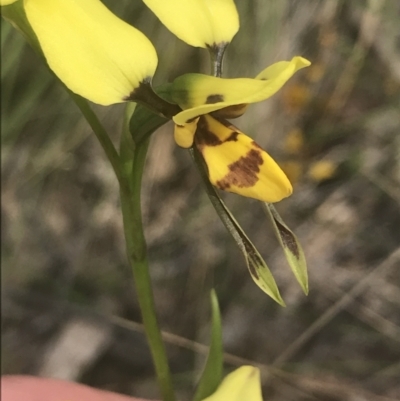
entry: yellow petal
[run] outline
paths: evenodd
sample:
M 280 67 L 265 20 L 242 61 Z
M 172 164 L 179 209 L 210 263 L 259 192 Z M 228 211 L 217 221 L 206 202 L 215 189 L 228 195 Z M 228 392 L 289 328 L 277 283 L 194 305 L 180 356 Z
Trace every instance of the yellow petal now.
M 223 190 L 270 203 L 277 202 L 288 196 L 292 193 L 292 187 L 287 177 L 274 160 L 250 138 L 226 122 L 219 121 L 207 115 L 200 118 L 195 137 L 195 144 L 202 154 L 208 168 L 209 178 L 212 184 Z
M 176 79 L 173 83 L 171 89 L 171 98 L 185 110 L 177 114 L 174 118 L 174 122 L 181 125 L 192 118 L 231 106 L 241 104 L 258 102 L 267 99 L 277 92 L 293 75 L 298 70 L 310 65 L 309 61 L 301 57 L 295 57 L 290 61 L 283 61 L 272 65 L 264 70 L 254 79 L 245 78 L 231 79 L 227 79 L 198 74 L 186 74 Z
M 260 373 L 258 368 L 251 366 L 243 366 L 226 376 L 218 388 L 215 393 L 203 400 L 204 401 L 262 401 L 261 385 L 260 380 Z
M 8 5 L 13 3 L 17 1 L 18 0 L 0 0 L 0 6 Z
M 238 30 L 239 26 L 239 20 L 237 11 L 233 0 L 143 0 L 146 5 L 151 9 L 168 29 L 179 38 L 190 45 L 198 47 L 205 47 L 230 42 Z
M 25 8 L 28 19 L 37 36 L 50 67 L 65 85 L 74 92 L 96 103 L 104 105 L 121 102 L 144 80 L 153 76 L 157 65 L 157 56 L 154 48 L 149 40 L 139 31 L 117 17 L 98 0 L 25 0 Z
M 176 144 L 184 148 L 188 148 L 192 146 L 194 139 L 195 134 L 197 127 L 197 125 L 199 118 L 196 118 L 195 120 L 181 126 L 179 125 L 175 125 L 174 130 L 174 137 Z

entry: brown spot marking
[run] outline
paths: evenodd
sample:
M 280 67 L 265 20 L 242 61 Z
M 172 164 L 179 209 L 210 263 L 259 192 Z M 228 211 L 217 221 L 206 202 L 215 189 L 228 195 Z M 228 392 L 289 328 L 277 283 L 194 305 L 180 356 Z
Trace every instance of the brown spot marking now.
M 200 117 L 200 119 L 198 123 L 197 128 L 195 139 L 196 144 L 200 149 L 205 146 L 218 146 L 226 142 L 232 141 L 236 142 L 238 139 L 239 132 L 237 132 L 226 124 L 224 122 L 220 121 L 223 125 L 227 126 L 231 131 L 230 135 L 223 141 L 220 140 L 216 134 L 211 131 L 207 122 L 205 119 Z
M 227 190 L 229 189 L 231 185 L 230 183 L 223 180 L 220 180 L 216 182 L 216 186 L 220 189 L 223 190 Z
M 227 142 L 232 141 L 236 142 L 238 140 L 237 136 L 238 138 L 239 133 L 235 131 L 232 131 L 232 132 L 229 136 L 224 142 Z
M 195 138 L 195 142 L 197 146 L 201 149 L 204 146 L 217 146 L 222 144 L 222 141 L 211 131 L 210 130 L 208 125 L 205 119 L 201 117 L 198 123 Z
M 212 104 L 225 101 L 224 100 L 224 96 L 220 94 L 211 94 L 213 95 L 209 95 L 206 100 L 206 104 Z
M 294 237 L 292 233 L 276 219 L 274 219 L 280 233 L 281 238 L 283 243 L 291 252 L 297 259 L 300 259 L 300 254 L 298 246 Z
M 248 188 L 253 186 L 257 183 L 258 179 L 257 175 L 260 171 L 260 167 L 263 163 L 263 160 L 260 151 L 255 149 L 251 149 L 246 155 L 228 166 L 230 171 L 223 179 L 216 182 L 216 186 L 223 190 L 229 189 L 231 185 L 241 188 Z

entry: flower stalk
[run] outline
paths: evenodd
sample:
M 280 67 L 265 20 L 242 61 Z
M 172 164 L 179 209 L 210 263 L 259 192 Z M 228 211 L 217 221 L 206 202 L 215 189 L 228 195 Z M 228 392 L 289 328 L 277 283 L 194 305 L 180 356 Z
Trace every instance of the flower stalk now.
M 121 140 L 121 162 L 124 167 L 123 173 L 128 183 L 127 187 L 121 186 L 120 191 L 120 196 L 126 246 L 128 259 L 132 269 L 136 291 L 146 335 L 153 361 L 163 401 L 175 401 L 175 397 L 171 374 L 159 324 L 157 318 L 149 268 L 147 248 L 143 227 L 141 203 L 141 193 L 143 172 L 149 143 L 149 138 L 134 144 L 129 131 L 129 120 L 133 105 L 127 105 L 124 125 Z
M 222 43 L 222 44 L 210 46 L 207 47 L 209 51 L 211 62 L 211 75 L 215 76 L 216 77 L 222 77 L 223 59 L 226 48 L 227 48 L 229 43 Z

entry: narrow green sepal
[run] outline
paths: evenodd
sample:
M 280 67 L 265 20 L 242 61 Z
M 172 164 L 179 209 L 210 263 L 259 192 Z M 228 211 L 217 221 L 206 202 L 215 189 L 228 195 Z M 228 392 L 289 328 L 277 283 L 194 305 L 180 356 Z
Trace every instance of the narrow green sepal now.
M 270 270 L 260 254 L 226 206 L 209 180 L 206 167 L 201 156 L 196 148 L 189 149 L 205 185 L 207 193 L 215 209 L 221 220 L 238 245 L 239 249 L 243 252 L 250 274 L 254 281 L 265 293 L 282 306 L 286 306 L 280 294 L 278 287 Z
M 198 384 L 196 392 L 193 401 L 199 401 L 204 399 L 214 393 L 218 387 L 222 379 L 223 367 L 223 356 L 222 333 L 222 329 L 221 316 L 217 296 L 215 290 L 212 290 L 210 296 L 211 300 L 212 320 L 211 342 L 207 359 L 205 366 Z
M 276 210 L 273 204 L 268 203 L 264 203 L 266 211 L 272 222 L 275 233 L 280 244 L 284 251 L 285 256 L 292 270 L 304 293 L 308 295 L 309 290 L 308 281 L 307 265 L 304 253 L 301 245 L 296 236 L 285 223 Z

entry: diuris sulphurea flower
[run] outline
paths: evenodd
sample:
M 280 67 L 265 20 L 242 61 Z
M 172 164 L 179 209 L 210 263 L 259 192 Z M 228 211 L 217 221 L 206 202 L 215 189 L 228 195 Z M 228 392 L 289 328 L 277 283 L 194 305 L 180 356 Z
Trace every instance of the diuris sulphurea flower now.
M 246 78 L 227 79 L 220 77 L 223 52 L 238 30 L 239 21 L 235 5 L 232 0 L 142 0 L 171 31 L 190 45 L 207 48 L 218 58 L 214 76 L 199 74 L 186 74 L 176 79 L 169 87 L 165 100 L 156 95 L 152 89 L 151 82 L 157 67 L 157 54 L 152 44 L 142 33 L 113 14 L 98 0 L 17 0 L 23 2 L 27 18 L 37 37 L 50 68 L 70 90 L 95 103 L 106 105 L 128 101 L 139 102 L 165 117 L 172 118 L 175 124 L 175 140 L 178 145 L 185 148 L 196 146 L 204 158 L 211 183 L 220 189 L 267 202 L 278 202 L 292 193 L 292 187 L 287 177 L 274 160 L 250 138 L 226 120 L 243 114 L 248 104 L 265 100 L 277 92 L 296 71 L 311 64 L 302 57 L 295 57 L 290 61 L 282 61 L 269 66 L 254 79 Z M 11 0 L 1 0 L 1 5 L 11 4 Z
M 292 187 L 286 176 L 274 160 L 254 141 L 224 119 L 240 117 L 247 108 L 248 104 L 263 100 L 275 94 L 297 70 L 310 65 L 308 61 L 301 57 L 295 57 L 289 62 L 285 61 L 274 64 L 263 71 L 254 79 L 243 78 L 237 79 L 226 79 L 198 74 L 187 74 L 180 77 L 175 80 L 170 91 L 170 98 L 184 110 L 173 117 L 175 124 L 175 139 L 178 145 L 185 147 L 192 147 L 193 141 L 202 154 L 208 168 L 210 181 L 220 189 L 267 202 L 278 202 L 292 193 Z
M 295 57 L 289 62 L 279 62 L 262 71 L 255 79 L 220 79 L 221 67 L 217 65 L 214 69 L 215 77 L 199 74 L 185 74 L 174 81 L 170 89 L 169 99 L 180 106 L 184 110 L 174 116 L 175 128 L 174 136 L 178 145 L 187 148 L 195 144 L 201 153 L 207 166 L 210 182 L 220 189 L 268 202 L 278 202 L 292 193 L 292 186 L 284 173 L 273 159 L 251 139 L 225 120 L 225 118 L 235 118 L 243 114 L 248 104 L 264 100 L 276 93 L 296 71 L 311 64 L 302 57 Z M 239 20 L 233 0 L 176 0 L 165 2 L 158 0 L 144 0 L 161 21 L 176 35 L 190 45 L 208 48 L 212 56 L 222 58 L 226 47 L 238 30 Z

